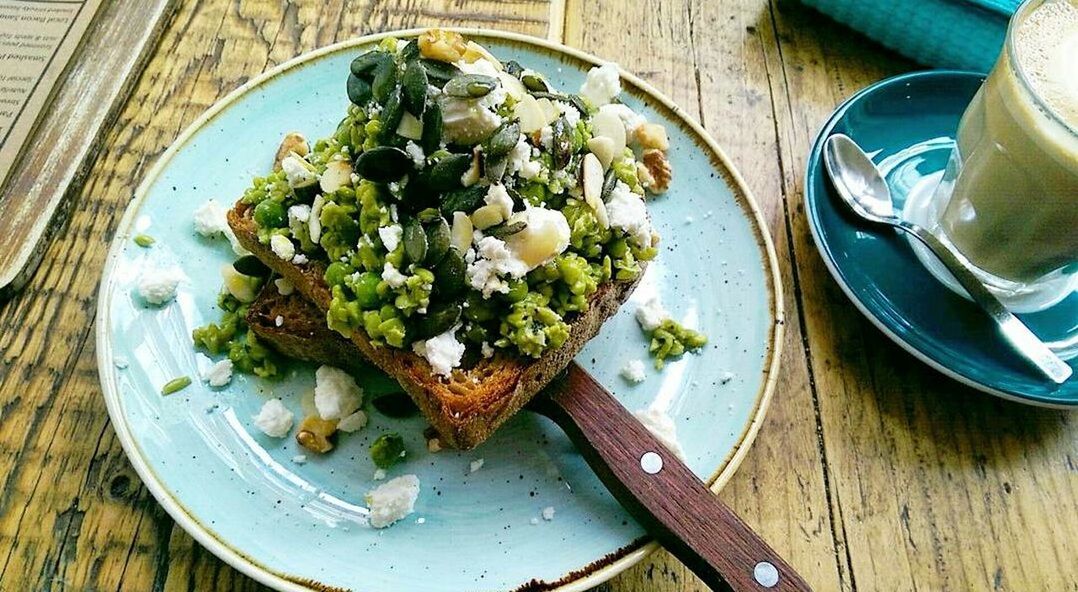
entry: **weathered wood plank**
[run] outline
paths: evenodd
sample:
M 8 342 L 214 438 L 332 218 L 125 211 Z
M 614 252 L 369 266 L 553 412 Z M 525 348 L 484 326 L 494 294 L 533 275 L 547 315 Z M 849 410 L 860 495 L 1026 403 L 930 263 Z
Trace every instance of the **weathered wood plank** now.
M 793 285 L 780 164 L 771 96 L 774 71 L 766 59 L 766 49 L 777 43 L 766 0 L 746 0 L 721 4 L 707 1 L 650 3 L 647 10 L 618 2 L 587 2 L 581 0 L 568 3 L 567 43 L 619 62 L 651 82 L 704 124 L 740 169 L 764 213 L 778 253 L 786 294 L 787 324 L 780 382 L 765 424 L 743 464 L 721 496 L 818 590 L 840 590 L 838 563 L 845 559 L 836 555 L 809 378 L 796 306 L 789 286 Z M 689 590 L 703 587 L 687 569 L 663 552 L 610 583 L 610 590 Z
M 864 85 L 891 74 L 915 68 L 793 2 L 780 2 L 772 13 L 779 32 L 779 44 L 769 52 L 769 65 L 787 81 L 786 93 L 775 93 L 783 103 L 778 110 L 784 188 L 793 207 L 789 211 L 812 372 L 817 388 L 832 504 L 849 559 L 848 581 L 862 590 L 1078 590 L 1078 517 L 1059 508 L 1073 506 L 1078 488 L 1078 425 L 1070 414 L 1004 403 L 961 386 L 932 371 L 894 345 L 858 314 L 828 275 L 812 243 L 802 205 L 804 157 L 819 126 L 836 104 Z

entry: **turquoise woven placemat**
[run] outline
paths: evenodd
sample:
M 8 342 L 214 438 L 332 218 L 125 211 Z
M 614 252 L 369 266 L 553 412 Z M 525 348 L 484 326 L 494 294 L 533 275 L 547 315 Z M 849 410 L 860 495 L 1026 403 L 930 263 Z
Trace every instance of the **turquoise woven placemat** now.
M 918 62 L 933 67 L 962 69 L 986 72 L 991 68 L 1002 47 L 1009 17 L 1020 4 L 1020 0 L 802 0 L 807 4 L 894 50 Z

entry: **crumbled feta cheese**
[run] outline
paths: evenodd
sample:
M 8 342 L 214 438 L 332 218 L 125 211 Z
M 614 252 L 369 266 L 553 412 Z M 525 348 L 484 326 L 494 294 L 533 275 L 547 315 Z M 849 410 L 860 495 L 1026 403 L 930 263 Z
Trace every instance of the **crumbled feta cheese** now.
M 591 68 L 588 73 L 579 94 L 598 107 L 609 103 L 621 92 L 620 73 L 616 64 L 608 62 L 600 66 Z
M 621 376 L 632 383 L 639 383 L 644 381 L 646 377 L 644 362 L 638 359 L 628 361 L 620 372 Z
M 394 224 L 389 226 L 378 228 L 378 234 L 388 252 L 394 251 L 400 243 L 403 233 L 403 228 L 398 224 Z
M 405 151 L 413 161 L 417 170 L 421 170 L 424 166 L 426 162 L 426 157 L 422 148 L 413 141 L 408 141 L 405 146 Z
M 139 296 L 148 303 L 154 305 L 164 305 L 175 298 L 178 285 L 186 277 L 179 268 L 174 267 L 152 268 L 145 270 L 138 280 L 137 288 Z
M 316 381 L 314 402 L 320 417 L 327 420 L 344 418 L 358 410 L 362 402 L 363 391 L 349 374 L 337 368 L 323 365 L 316 370 Z
M 304 224 L 309 221 L 311 213 L 311 207 L 306 204 L 297 204 L 290 207 L 287 212 L 289 224 L 290 227 L 294 227 L 300 224 Z
M 534 526 L 539 524 L 539 518 L 535 517 L 532 517 L 530 520 L 530 524 Z
M 447 142 L 462 144 L 473 144 L 484 139 L 502 124 L 501 117 L 476 100 L 459 98 L 442 95 L 439 99 L 442 108 L 443 124 L 443 137 Z
M 382 280 L 386 281 L 391 288 L 398 288 L 404 285 L 408 276 L 401 273 L 391 264 L 393 263 L 386 262 L 384 264 L 383 271 L 381 275 Z
M 549 506 L 542 510 L 542 518 L 547 521 L 551 521 L 554 519 L 555 511 L 555 507 Z
M 278 234 L 273 234 L 270 239 L 270 246 L 272 250 L 277 256 L 283 260 L 292 260 L 296 254 L 296 250 L 294 245 L 290 239 L 286 236 Z
M 292 457 L 292 462 L 301 465 L 307 463 L 307 456 L 304 454 L 299 454 Z
M 677 437 L 676 426 L 673 420 L 665 410 L 652 406 L 648 408 L 636 411 L 634 415 L 660 442 L 664 446 L 679 458 L 684 460 L 685 456 Z
M 551 125 L 545 125 L 540 130 L 540 145 L 545 149 L 549 151 L 552 149 L 553 135 L 553 131 Z
M 648 122 L 645 116 L 636 112 L 627 106 L 621 103 L 604 106 L 604 110 L 608 110 L 616 114 L 624 124 L 627 137 L 631 138 L 638 127 Z
M 494 353 L 494 349 L 489 342 L 485 341 L 481 344 L 481 355 L 485 358 L 489 358 L 493 357 Z
M 374 472 L 373 477 L 374 480 L 379 481 L 383 480 L 387 477 L 387 472 L 383 469 L 379 468 Z
M 357 410 L 351 414 L 344 417 L 340 420 L 337 426 L 339 430 L 349 433 L 357 431 L 364 428 L 368 422 L 368 418 L 365 412 L 361 410 Z
M 295 255 L 292 259 L 292 263 L 296 265 L 302 265 L 307 264 L 309 260 L 305 254 L 300 253 Z
M 284 320 L 283 316 L 279 315 L 278 314 L 275 318 L 275 326 L 279 327 L 283 326 Z
M 533 178 L 539 174 L 541 170 L 541 166 L 540 162 L 531 160 L 531 145 L 527 142 L 525 134 L 521 134 L 518 142 L 510 152 L 508 158 L 506 174 L 509 176 L 517 174 L 524 179 L 529 179 Z
M 485 462 L 484 458 L 480 458 L 470 462 L 470 472 L 474 473 L 480 470 L 483 466 Z
M 484 202 L 488 205 L 496 207 L 501 215 L 502 219 L 508 219 L 513 213 L 514 202 L 508 193 L 504 185 L 499 182 L 490 186 L 484 198 Z
M 420 525 L 425 524 L 426 520 L 424 517 L 421 517 L 416 519 L 415 523 Z
M 282 277 L 274 280 L 274 283 L 280 295 L 285 296 L 291 295 L 294 291 L 294 285 L 286 278 Z
M 287 409 L 279 398 L 275 398 L 266 401 L 262 406 L 259 413 L 253 419 L 256 427 L 269 436 L 279 438 L 287 436 L 293 424 L 293 413 Z
M 563 101 L 553 101 L 553 104 L 565 118 L 567 122 L 571 127 L 575 127 L 580 120 L 581 116 L 580 112 L 572 105 Z
M 405 475 L 391 480 L 368 492 L 364 498 L 370 509 L 369 521 L 374 528 L 384 528 L 405 517 L 412 513 L 420 490 L 420 483 L 417 475 Z
M 281 167 L 285 174 L 290 186 L 295 187 L 317 179 L 317 175 L 304 164 L 301 159 L 293 154 L 284 158 L 281 163 Z
M 227 223 L 227 214 L 225 208 L 220 205 L 213 199 L 209 199 L 194 211 L 193 217 L 195 229 L 197 233 L 205 237 L 210 238 L 224 234 L 230 229 Z
M 459 367 L 466 348 L 466 346 L 457 340 L 455 333 L 459 326 L 458 324 L 440 335 L 424 341 L 417 341 L 413 343 L 413 352 L 426 359 L 431 366 L 433 373 L 442 376 L 449 376 L 454 368 Z
M 652 243 L 652 231 L 643 199 L 638 195 L 632 192 L 624 182 L 617 181 L 606 204 L 610 226 L 622 230 L 640 247 L 649 247 Z
M 231 381 L 233 374 L 233 363 L 231 359 L 226 358 L 217 362 L 207 370 L 203 377 L 208 383 L 210 387 L 222 387 L 226 385 Z
M 489 298 L 492 293 L 508 293 L 509 285 L 501 276 L 507 275 L 512 278 L 518 279 L 524 276 L 529 270 L 529 266 L 508 249 L 505 242 L 495 237 L 483 237 L 477 244 L 478 249 L 475 261 L 467 265 L 466 275 L 469 285 L 483 294 L 484 298 Z
M 637 307 L 635 315 L 638 322 L 643 330 L 648 332 L 653 331 L 659 327 L 662 323 L 670 317 L 669 313 L 664 308 L 658 296 L 653 296 Z

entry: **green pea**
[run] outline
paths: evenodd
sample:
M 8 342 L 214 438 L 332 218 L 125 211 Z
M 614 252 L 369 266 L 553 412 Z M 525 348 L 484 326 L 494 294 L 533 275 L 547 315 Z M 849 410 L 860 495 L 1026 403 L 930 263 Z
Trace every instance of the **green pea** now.
M 263 228 L 281 228 L 285 226 L 287 220 L 285 210 L 281 203 L 271 200 L 264 200 L 257 205 L 254 210 L 254 218 L 257 224 Z
M 332 287 L 343 283 L 347 276 L 352 273 L 352 268 L 348 264 L 337 261 L 328 265 L 324 274 L 324 278 L 328 285 Z
M 387 433 L 378 437 L 371 446 L 370 453 L 372 460 L 376 466 L 383 469 L 387 469 L 404 458 L 406 452 L 403 438 L 397 433 Z
M 356 300 L 363 309 L 371 309 L 377 306 L 380 302 L 380 298 L 377 291 L 377 287 L 381 281 L 380 275 L 373 272 L 364 272 L 359 275 L 352 288 L 356 298 Z
M 522 300 L 527 296 L 529 289 L 527 282 L 522 280 L 517 280 L 510 283 L 508 292 L 506 295 L 507 300 L 511 302 L 518 302 Z
M 162 386 L 161 393 L 163 395 L 169 395 L 182 390 L 191 384 L 192 382 L 191 378 L 187 376 L 180 376 L 182 377 L 175 378 L 169 381 Z

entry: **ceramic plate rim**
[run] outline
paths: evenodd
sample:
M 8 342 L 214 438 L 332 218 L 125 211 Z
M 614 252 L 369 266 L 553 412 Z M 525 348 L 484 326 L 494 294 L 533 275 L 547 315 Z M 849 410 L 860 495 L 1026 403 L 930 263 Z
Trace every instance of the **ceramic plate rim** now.
M 376 33 L 342 41 L 299 55 L 251 79 L 221 98 L 185 128 L 145 174 L 117 226 L 102 273 L 98 294 L 96 321 L 96 353 L 100 382 L 111 422 L 124 451 L 142 481 L 173 520 L 211 553 L 254 580 L 278 590 L 290 592 L 309 592 L 312 588 L 252 560 L 193 517 L 156 475 L 127 425 L 113 373 L 104 370 L 113 366 L 109 327 L 110 313 L 106 297 L 115 266 L 120 257 L 124 241 L 151 186 L 176 154 L 202 128 L 246 93 L 298 66 L 353 47 L 373 44 L 386 37 L 414 36 L 429 28 L 422 27 Z M 656 105 L 667 109 L 671 118 L 678 120 L 704 145 L 699 149 L 711 152 L 713 165 L 731 187 L 734 198 L 751 226 L 766 266 L 765 281 L 769 299 L 770 324 L 763 381 L 754 399 L 754 409 L 729 455 L 707 481 L 710 489 L 717 494 L 743 461 L 761 426 L 777 383 L 783 341 L 785 318 L 781 277 L 772 240 L 761 211 L 739 172 L 719 145 L 699 124 L 659 91 L 633 74 L 622 69 L 620 75 Z M 660 547 L 655 541 L 644 538 L 632 542 L 614 554 L 616 560 L 589 564 L 577 572 L 566 573 L 547 590 L 560 592 L 579 592 L 594 587 L 641 561 Z M 472 36 L 492 38 L 527 45 L 596 65 L 607 62 L 585 52 L 546 39 L 505 31 L 467 27 L 440 27 Z
M 1040 407 L 1069 410 L 1078 406 L 1078 402 L 1071 404 L 1041 400 L 1038 396 L 1001 390 L 965 376 L 933 359 L 897 334 L 860 300 L 856 293 L 848 284 L 833 258 L 821 234 L 820 223 L 816 216 L 814 207 L 806 207 L 806 214 L 809 220 L 809 228 L 815 245 L 829 273 L 858 311 L 891 340 L 923 363 L 950 378 L 975 389 L 1013 402 Z M 853 94 L 839 105 L 818 132 L 809 153 L 804 180 L 806 200 L 816 201 L 823 198 L 812 189 L 816 177 L 825 176 L 820 165 L 823 143 L 833 130 L 837 123 L 855 103 L 884 87 L 914 78 L 947 77 L 976 77 L 983 80 L 988 74 L 967 70 L 942 69 L 911 72 L 887 78 L 871 84 Z

